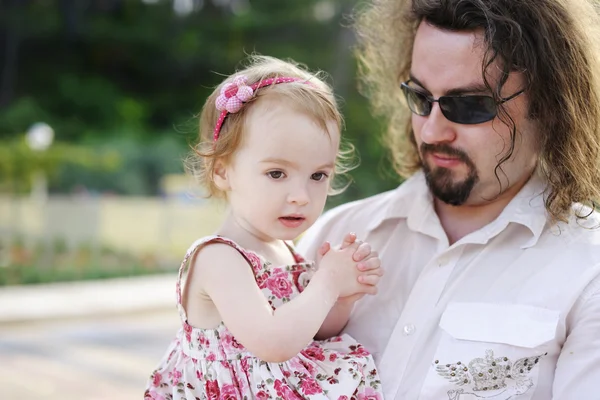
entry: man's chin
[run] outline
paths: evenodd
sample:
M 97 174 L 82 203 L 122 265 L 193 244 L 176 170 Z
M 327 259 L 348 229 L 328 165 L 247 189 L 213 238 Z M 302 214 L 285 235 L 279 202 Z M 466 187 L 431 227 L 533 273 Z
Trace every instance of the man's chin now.
M 446 204 L 454 206 L 459 206 L 463 205 L 468 201 L 474 186 L 474 181 L 469 179 L 458 180 L 447 177 L 441 177 L 441 179 L 431 179 L 427 182 L 430 190 L 435 198 Z

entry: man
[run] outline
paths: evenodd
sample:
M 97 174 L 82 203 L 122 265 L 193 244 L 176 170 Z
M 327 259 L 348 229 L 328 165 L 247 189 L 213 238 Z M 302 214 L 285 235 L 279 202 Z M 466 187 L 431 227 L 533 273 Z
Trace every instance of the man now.
M 385 271 L 378 294 L 357 301 L 345 330 L 374 353 L 387 399 L 495 399 L 572 400 L 600 398 L 600 217 L 593 207 L 600 196 L 600 24 L 594 6 L 583 0 L 374 0 L 357 18 L 361 64 L 373 105 L 388 120 L 388 139 L 400 174 L 408 179 L 395 190 L 335 208 L 324 215 L 302 240 L 298 249 L 313 259 L 323 241 L 338 242 L 351 230 L 378 251 Z

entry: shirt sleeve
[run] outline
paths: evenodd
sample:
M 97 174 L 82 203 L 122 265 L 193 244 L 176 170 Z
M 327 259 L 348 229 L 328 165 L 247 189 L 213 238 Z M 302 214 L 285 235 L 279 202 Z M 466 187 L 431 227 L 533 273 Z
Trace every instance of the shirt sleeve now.
M 586 288 L 575 304 L 567 320 L 568 333 L 557 363 L 553 388 L 553 400 L 587 399 L 594 393 L 597 393 L 600 380 L 600 276 L 597 276 Z

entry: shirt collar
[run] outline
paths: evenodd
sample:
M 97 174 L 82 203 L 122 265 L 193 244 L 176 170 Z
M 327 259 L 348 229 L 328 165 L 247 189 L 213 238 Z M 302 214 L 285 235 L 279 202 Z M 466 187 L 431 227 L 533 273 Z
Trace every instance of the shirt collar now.
M 433 206 L 433 198 L 427 185 L 423 171 L 418 171 L 397 188 L 391 192 L 389 200 L 386 205 L 376 210 L 369 224 L 368 229 L 373 230 L 388 220 L 406 218 L 408 227 L 412 230 L 438 238 L 446 237 Z M 543 179 L 536 172 L 513 199 L 509 203 L 496 220 L 470 235 L 467 235 L 464 239 L 471 243 L 480 243 L 484 244 L 504 230 L 512 222 L 528 228 L 531 233 L 531 239 L 524 244 L 522 248 L 532 247 L 536 244 L 546 225 L 548 220 L 544 202 L 544 192 L 547 186 Z

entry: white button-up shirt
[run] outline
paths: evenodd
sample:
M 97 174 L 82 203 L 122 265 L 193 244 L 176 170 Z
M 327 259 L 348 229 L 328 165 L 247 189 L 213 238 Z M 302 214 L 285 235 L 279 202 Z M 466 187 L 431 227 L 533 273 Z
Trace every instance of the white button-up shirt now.
M 386 400 L 472 400 L 486 398 L 494 400 L 573 400 L 600 399 L 600 229 L 589 229 L 600 224 L 600 216 L 596 212 L 586 220 L 573 219 L 570 223 L 551 226 L 547 222 L 542 193 L 545 186 L 539 178 L 532 178 L 495 221 L 450 245 L 433 207 L 433 202 L 422 173 L 418 173 L 395 190 L 338 207 L 328 212 L 305 234 L 297 249 L 308 258 L 314 258 L 316 250 L 326 239 L 336 246 L 347 232 L 355 232 L 379 253 L 385 273 L 376 296 L 366 296 L 357 303 L 345 330 L 372 352 L 377 363 Z M 583 214 L 588 214 L 579 206 L 574 206 Z

